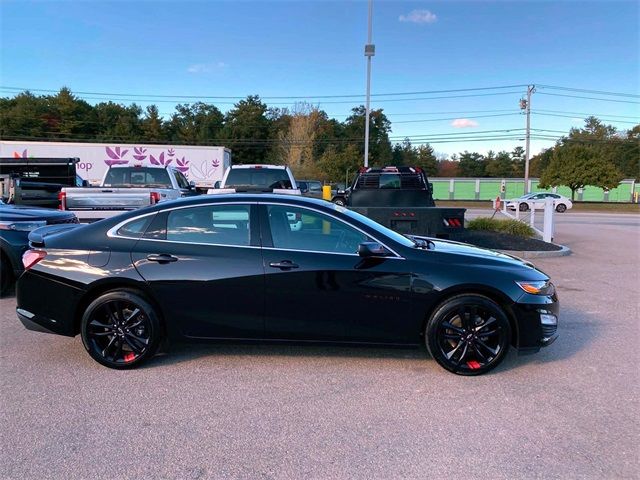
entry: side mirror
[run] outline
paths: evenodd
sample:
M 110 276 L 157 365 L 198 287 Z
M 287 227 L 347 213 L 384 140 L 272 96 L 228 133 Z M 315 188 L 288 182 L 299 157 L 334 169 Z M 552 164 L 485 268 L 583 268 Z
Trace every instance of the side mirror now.
M 89 181 L 87 180 L 82 180 L 82 187 L 89 187 L 90 185 Z
M 190 189 L 195 190 L 196 186 L 196 185 L 195 181 L 192 180 L 190 181 L 189 182 Z
M 358 255 L 361 257 L 384 257 L 388 256 L 390 252 L 383 246 L 379 243 L 375 242 L 364 242 L 359 244 L 358 249 Z
M 221 180 L 220 182 L 219 180 L 215 182 L 213 188 L 215 189 L 219 189 L 221 184 Z

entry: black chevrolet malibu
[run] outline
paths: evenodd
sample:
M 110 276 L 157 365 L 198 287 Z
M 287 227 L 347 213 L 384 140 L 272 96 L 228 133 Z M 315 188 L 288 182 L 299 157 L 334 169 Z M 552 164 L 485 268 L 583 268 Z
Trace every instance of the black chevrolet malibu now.
M 345 208 L 322 200 L 265 194 L 198 197 L 167 202 L 88 225 L 43 227 L 30 234 L 32 249 L 23 254 L 25 273 L 18 279 L 17 315 L 28 329 L 72 336 L 80 334 L 86 350 L 97 362 L 112 368 L 132 368 L 151 358 L 164 340 L 218 339 L 401 345 L 425 345 L 433 358 L 445 369 L 461 375 L 477 375 L 491 370 L 503 360 L 511 344 L 521 352 L 534 352 L 555 340 L 559 305 L 554 288 L 547 275 L 520 259 L 463 244 L 420 237 L 405 237 Z

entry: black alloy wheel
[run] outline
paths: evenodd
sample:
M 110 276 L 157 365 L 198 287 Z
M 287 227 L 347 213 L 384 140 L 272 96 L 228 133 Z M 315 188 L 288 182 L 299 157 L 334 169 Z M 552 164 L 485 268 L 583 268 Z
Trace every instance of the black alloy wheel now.
M 556 206 L 556 211 L 559 213 L 564 213 L 567 209 L 566 205 L 562 203 L 561 203 Z
M 509 347 L 511 336 L 511 330 L 508 318 L 500 306 L 488 298 L 481 295 L 467 294 L 452 297 L 437 307 L 426 326 L 426 343 L 430 354 L 442 367 L 456 374 L 469 376 L 483 374 L 493 369 L 504 359 Z
M 333 200 L 333 203 L 339 206 L 345 206 L 346 204 L 343 198 L 337 198 Z
M 139 365 L 149 358 L 153 357 L 159 346 L 161 333 L 159 320 L 151 304 L 139 294 L 128 290 L 119 290 L 106 293 L 95 300 L 88 306 L 83 316 L 81 324 L 81 333 L 83 344 L 92 358 L 103 365 L 115 369 L 128 369 Z
M 529 207 L 527 203 L 520 203 L 519 206 L 519 210 L 523 212 L 525 212 L 529 210 Z

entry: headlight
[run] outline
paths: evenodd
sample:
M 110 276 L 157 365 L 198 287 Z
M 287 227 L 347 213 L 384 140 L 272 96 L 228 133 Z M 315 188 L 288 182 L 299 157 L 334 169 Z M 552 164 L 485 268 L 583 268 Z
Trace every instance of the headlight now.
M 527 293 L 537 295 L 553 295 L 555 292 L 555 287 L 551 282 L 547 280 L 548 281 L 520 281 L 516 282 L 521 289 Z
M 0 230 L 19 231 L 31 231 L 46 225 L 46 221 L 16 221 L 12 222 L 8 221 L 0 221 Z

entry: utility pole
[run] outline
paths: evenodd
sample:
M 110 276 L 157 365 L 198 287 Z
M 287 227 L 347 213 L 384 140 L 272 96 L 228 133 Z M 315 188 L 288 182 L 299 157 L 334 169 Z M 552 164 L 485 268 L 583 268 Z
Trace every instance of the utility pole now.
M 525 110 L 526 116 L 526 125 L 525 148 L 525 176 L 524 180 L 525 184 L 524 187 L 525 193 L 530 193 L 529 188 L 529 173 L 530 151 L 530 125 L 531 97 L 535 90 L 535 85 L 529 85 L 527 88 L 527 100 L 521 99 L 520 102 L 520 109 Z
M 365 132 L 364 161 L 364 168 L 368 167 L 369 163 L 369 135 L 370 113 L 370 88 L 371 66 L 371 60 L 375 53 L 375 45 L 372 44 L 372 0 L 369 0 L 368 9 L 368 40 L 365 46 L 365 57 L 367 57 L 367 69 L 366 92 L 366 97 Z

